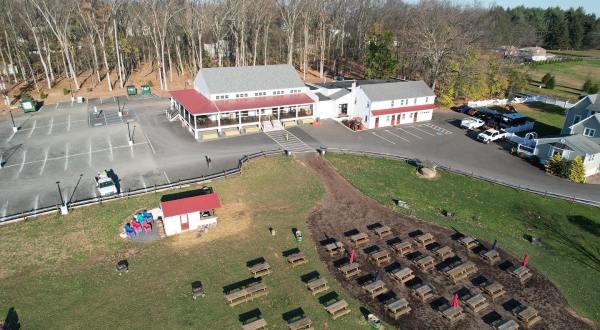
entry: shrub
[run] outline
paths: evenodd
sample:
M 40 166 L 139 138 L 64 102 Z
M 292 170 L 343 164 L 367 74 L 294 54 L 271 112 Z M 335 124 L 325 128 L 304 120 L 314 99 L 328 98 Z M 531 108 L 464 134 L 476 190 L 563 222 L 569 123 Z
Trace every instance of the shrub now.
M 584 183 L 585 181 L 585 169 L 582 158 L 580 156 L 576 156 L 574 160 L 570 163 L 568 170 L 568 179 L 574 182 L 580 183 Z
M 561 164 L 562 162 L 561 155 L 557 153 L 552 156 L 552 157 L 547 159 L 544 164 L 546 172 L 553 175 L 559 175 L 561 172 Z
M 154 85 L 152 81 L 153 80 L 148 80 L 147 84 L 149 87 L 153 87 Z
M 542 77 L 541 81 L 545 86 L 552 76 L 550 73 L 547 73 Z
M 589 88 L 588 93 L 591 94 L 597 94 L 599 92 L 600 88 L 600 86 L 598 84 L 594 84 Z
M 68 95 L 70 93 L 70 89 L 66 88 L 63 88 L 63 95 Z
M 42 90 L 41 91 L 40 89 L 39 98 L 43 100 L 47 98 L 48 96 L 49 95 Z
M 592 82 L 590 78 L 587 78 L 584 83 L 582 87 L 582 91 L 588 93 L 589 93 L 589 91 L 592 86 Z
M 545 84 L 545 87 L 548 89 L 554 89 L 555 85 L 555 77 L 553 76 L 551 76 Z

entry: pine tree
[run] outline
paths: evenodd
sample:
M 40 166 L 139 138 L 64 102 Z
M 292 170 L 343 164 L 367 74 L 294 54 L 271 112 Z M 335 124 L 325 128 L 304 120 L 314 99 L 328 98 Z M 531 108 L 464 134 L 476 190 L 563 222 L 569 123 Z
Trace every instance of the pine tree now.
M 365 66 L 366 74 L 368 78 L 373 78 L 386 79 L 394 75 L 398 66 L 398 62 L 392 54 L 393 41 L 393 36 L 392 32 L 388 30 L 380 23 L 376 23 L 371 28 L 367 40 L 367 49 L 363 59 L 363 63 Z
M 585 81 L 582 87 L 582 91 L 586 93 L 588 93 L 592 86 L 592 82 L 590 78 L 588 77 Z
M 551 80 L 549 79 L 553 76 L 549 73 L 547 73 L 542 77 L 541 81 L 544 85 L 547 84 L 548 80 Z
M 545 87 L 548 89 L 554 89 L 555 85 L 555 77 L 553 76 L 551 76 L 545 84 Z
M 576 156 L 575 158 L 570 164 L 568 172 L 568 179 L 574 182 L 580 183 L 584 183 L 585 181 L 585 169 L 583 161 L 581 157 L 580 156 Z
M 547 159 L 544 165 L 545 167 L 545 171 L 550 174 L 553 175 L 558 175 L 560 172 L 561 156 L 559 153 L 555 153 L 552 157 Z

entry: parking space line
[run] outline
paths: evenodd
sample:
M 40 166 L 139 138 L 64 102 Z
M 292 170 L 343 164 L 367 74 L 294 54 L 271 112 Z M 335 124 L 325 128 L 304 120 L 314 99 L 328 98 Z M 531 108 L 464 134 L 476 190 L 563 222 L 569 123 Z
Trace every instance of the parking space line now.
M 401 137 L 401 136 L 391 132 L 389 130 L 385 130 L 385 132 L 389 133 L 389 134 L 394 136 L 405 141 L 410 143 L 410 140 L 406 139 L 407 138 Z
M 33 204 L 33 209 L 34 211 L 38 209 L 39 201 L 39 197 L 40 197 L 38 193 L 35 198 Z
M 0 214 L 2 214 L 2 218 L 6 217 L 8 205 L 8 199 L 3 205 L 2 210 L 1 208 Z
M 92 141 L 88 140 L 89 149 L 88 154 L 89 152 L 88 161 L 88 167 L 92 168 L 92 147 L 91 142 Z
M 69 113 L 68 117 L 67 126 L 67 131 L 70 131 L 71 123 L 71 116 Z
M 107 136 L 107 138 L 110 150 L 110 160 L 113 161 L 114 159 L 113 149 L 111 139 L 110 141 L 110 136 Z
M 381 139 L 387 142 L 394 144 L 396 144 L 396 143 L 390 140 L 380 136 L 375 133 L 377 132 L 372 132 L 373 135 L 380 138 Z
M 13 131 L 12 133 L 6 141 L 6 143 L 10 142 L 15 135 L 17 133 Z
M 40 169 L 39 175 L 41 176 L 42 175 L 45 168 L 46 163 L 48 158 L 48 154 L 49 150 L 47 149 L 46 148 L 45 153 L 44 159 L 42 165 Z
M 154 153 L 152 154 L 156 154 L 156 152 L 151 141 L 148 136 L 144 133 L 144 135 L 150 147 L 152 152 Z
M 166 172 L 167 171 L 163 171 L 163 173 L 166 179 L 168 184 L 171 184 L 171 182 Z
M 412 128 L 413 128 L 417 130 L 422 132 L 431 136 L 435 136 L 436 135 L 426 131 L 414 126 L 406 126 Z
M 399 127 L 397 127 L 397 129 L 402 131 L 415 137 L 419 139 L 421 139 L 423 138 L 419 136 L 410 132 L 409 131 Z
M 140 176 L 143 186 L 145 191 L 147 191 L 147 186 L 145 181 L 143 177 L 144 176 Z
M 51 117 L 49 128 L 47 135 L 51 135 L 53 127 L 54 119 L 54 117 Z
M 34 120 L 34 122 L 32 126 L 31 130 L 28 135 L 27 138 L 30 138 L 33 133 L 34 129 L 35 131 L 37 120 Z
M 64 171 L 67 171 L 68 166 L 69 154 L 69 142 L 67 142 L 66 145 L 65 154 L 65 158 Z
M 18 178 L 24 167 L 26 160 L 27 149 L 26 148 L 23 152 L 23 158 L 18 171 L 16 177 L 17 178 Z

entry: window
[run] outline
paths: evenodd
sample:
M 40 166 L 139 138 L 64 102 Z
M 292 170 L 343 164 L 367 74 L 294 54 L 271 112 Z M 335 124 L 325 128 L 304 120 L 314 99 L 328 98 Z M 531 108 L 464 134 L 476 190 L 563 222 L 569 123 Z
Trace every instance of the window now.
M 388 115 L 387 117 L 386 115 L 386 121 L 389 122 L 391 118 L 392 117 Z
M 392 100 L 391 103 L 391 107 L 394 107 L 394 100 Z
M 596 130 L 591 128 L 585 127 L 583 134 L 585 136 L 592 137 L 596 134 L 595 133 Z
M 413 118 L 413 113 L 411 113 L 413 112 L 409 113 L 409 118 Z
M 588 162 L 591 162 L 595 160 L 595 154 L 592 154 L 588 156 Z
M 401 114 L 401 118 L 403 121 L 406 117 L 406 114 L 404 113 Z
M 579 115 L 575 115 L 573 121 L 573 125 L 577 123 L 581 120 L 581 116 Z

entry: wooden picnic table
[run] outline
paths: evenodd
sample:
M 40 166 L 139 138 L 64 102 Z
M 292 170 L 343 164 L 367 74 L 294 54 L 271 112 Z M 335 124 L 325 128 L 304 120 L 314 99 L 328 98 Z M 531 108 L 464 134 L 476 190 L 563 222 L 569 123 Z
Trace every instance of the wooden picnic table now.
M 510 274 L 516 278 L 522 283 L 524 283 L 532 277 L 532 273 L 531 273 L 530 269 L 525 266 L 519 265 L 518 265 L 510 269 Z
M 314 295 L 327 290 L 329 289 L 329 287 L 327 283 L 327 280 L 323 278 L 318 278 L 307 283 L 307 287 L 310 292 Z
M 448 246 L 442 246 L 434 251 L 434 254 L 443 261 L 454 256 L 455 256 L 455 254 L 452 249 Z
M 383 238 L 392 235 L 392 231 L 390 227 L 385 225 L 383 226 L 378 227 L 372 230 L 379 238 Z
M 482 294 L 477 294 L 465 300 L 465 304 L 467 308 L 469 308 L 472 312 L 477 313 L 478 313 L 483 310 L 489 306 L 489 304 L 486 299 Z
M 365 233 L 360 232 L 356 234 L 350 236 L 350 239 L 356 247 L 366 244 L 370 242 L 370 240 L 367 234 Z
M 360 269 L 360 265 L 355 262 L 350 264 L 346 264 L 338 268 L 346 278 L 347 279 L 348 279 L 361 274 L 362 272 Z
M 225 298 L 229 306 L 231 307 L 250 301 L 254 300 L 254 299 L 268 294 L 268 289 L 266 285 L 261 282 L 257 282 L 245 287 L 230 292 L 225 295 Z
M 405 283 L 415 278 L 415 276 L 411 268 L 405 267 L 403 268 L 397 269 L 391 272 L 390 273 L 391 276 L 396 280 L 404 284 Z
M 375 252 L 374 252 L 369 255 L 370 260 L 377 266 L 379 267 L 390 262 L 391 260 L 390 254 L 389 251 L 385 250 L 380 250 Z
M 433 269 L 435 266 L 435 260 L 433 257 L 429 256 L 422 256 L 420 257 L 415 259 L 414 262 L 421 270 L 426 271 Z
M 288 323 L 288 326 L 290 330 L 308 330 L 313 329 L 312 323 L 311 319 L 305 316 L 295 321 Z
M 527 327 L 529 327 L 540 321 L 541 321 L 541 316 L 540 318 L 539 313 L 535 308 L 527 306 L 519 306 L 514 312 L 514 313 L 518 319 L 522 321 Z
M 477 272 L 477 268 L 474 263 L 470 261 L 466 261 L 450 269 L 445 271 L 445 275 L 455 284 L 461 281 L 467 279 L 471 275 Z
M 413 290 L 413 294 L 424 302 L 426 302 L 430 299 L 433 298 L 433 288 L 428 284 L 424 284 L 418 287 L 417 287 Z
M 411 243 L 406 241 L 402 241 L 404 242 L 399 242 L 392 245 L 392 247 L 396 253 L 397 253 L 404 256 L 405 255 L 413 251 L 413 247 Z
M 480 244 L 479 243 L 474 237 L 468 236 L 464 236 L 466 237 L 463 237 L 458 240 L 459 244 L 460 244 L 468 249 L 470 249 Z
M 330 254 L 328 255 L 333 256 L 339 254 L 343 254 L 345 251 L 344 245 L 340 242 L 336 241 L 335 242 L 325 245 L 325 250 Z
M 498 282 L 494 281 L 495 282 L 488 282 L 482 286 L 482 290 L 488 295 L 493 299 L 491 300 L 493 300 L 502 296 L 506 293 L 505 292 L 503 285 Z
M 456 322 L 461 319 L 465 316 L 461 307 L 449 307 L 449 308 L 442 310 L 441 313 L 443 317 L 452 323 Z
M 243 330 L 256 330 L 267 329 L 267 325 L 266 321 L 262 318 L 259 318 L 253 321 L 242 325 Z
M 254 278 L 257 278 L 271 274 L 272 270 L 270 265 L 265 261 L 265 262 L 260 263 L 250 267 L 248 267 L 249 270 L 252 274 Z
M 289 255 L 287 258 L 288 262 L 289 263 L 294 267 L 304 264 L 308 263 L 308 259 L 306 257 L 303 252 L 300 252 Z
M 497 330 L 518 330 L 519 326 L 517 322 L 511 319 L 509 320 L 501 319 L 492 323 L 492 326 Z
M 500 256 L 497 250 L 493 249 L 493 250 L 486 251 L 482 253 L 481 254 L 482 259 L 486 261 L 491 265 L 493 265 L 500 261 Z
M 380 295 L 389 291 L 386 287 L 384 282 L 382 280 L 378 280 L 364 285 L 362 287 L 366 292 L 370 294 L 372 298 L 374 298 Z
M 384 306 L 386 311 L 388 312 L 388 314 L 396 320 L 402 316 L 403 315 L 408 314 L 411 310 L 409 303 L 405 298 L 400 298 L 388 303 Z
M 347 314 L 351 311 L 348 307 L 348 304 L 344 299 L 337 301 L 325 307 L 326 311 L 331 315 L 334 320 L 342 316 Z
M 429 233 L 425 233 L 415 237 L 415 241 L 423 246 L 425 246 L 435 242 L 435 239 L 433 235 Z

